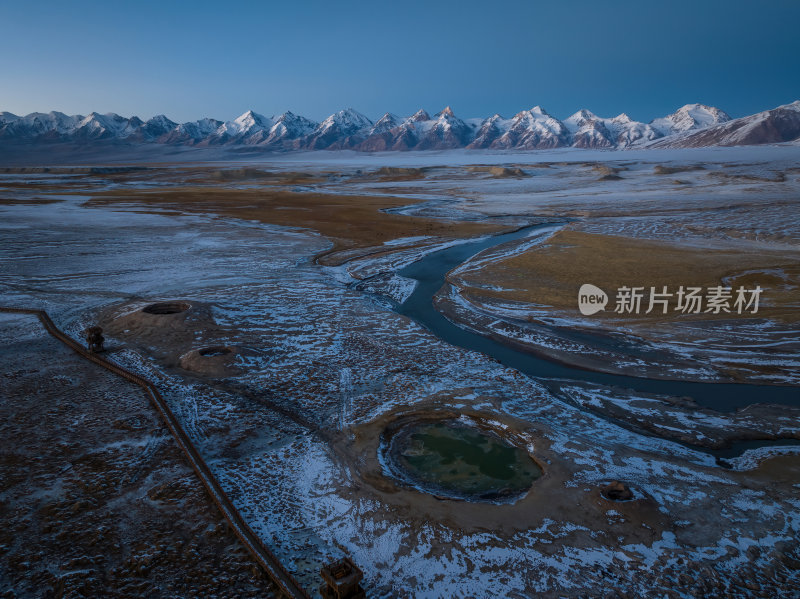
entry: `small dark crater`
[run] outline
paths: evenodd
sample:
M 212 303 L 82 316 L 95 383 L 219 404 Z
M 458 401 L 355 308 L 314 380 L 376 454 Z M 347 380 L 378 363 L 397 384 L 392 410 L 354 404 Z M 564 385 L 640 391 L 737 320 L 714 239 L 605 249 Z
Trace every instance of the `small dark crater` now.
M 192 306 L 186 302 L 158 302 L 147 306 L 142 309 L 142 312 L 155 315 L 166 315 L 182 313 L 188 310 Z
M 199 355 L 206 357 L 211 357 L 225 355 L 229 354 L 233 351 L 230 348 L 221 346 L 210 347 L 202 348 L 198 350 Z

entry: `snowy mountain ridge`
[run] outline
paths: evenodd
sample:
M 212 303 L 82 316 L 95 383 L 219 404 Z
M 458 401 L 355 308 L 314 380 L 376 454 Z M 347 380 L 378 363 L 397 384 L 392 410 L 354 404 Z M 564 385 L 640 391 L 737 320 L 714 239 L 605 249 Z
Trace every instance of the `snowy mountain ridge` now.
M 521 111 L 509 119 L 497 114 L 487 118 L 461 120 L 449 106 L 432 116 L 422 109 L 407 118 L 387 113 L 375 122 L 352 108 L 340 110 L 318 123 L 290 112 L 268 118 L 250 109 L 232 121 L 220 121 L 209 118 L 178 124 L 161 114 L 144 122 L 137 117 L 126 118 L 114 113 L 69 116 L 60 112 L 34 113 L 22 116 L 0 111 L 0 142 L 69 142 L 90 143 L 106 140 L 130 143 L 151 143 L 202 146 L 226 145 L 259 147 L 266 150 L 347 149 L 367 151 L 447 149 L 451 148 L 525 150 L 568 147 L 618 149 L 655 146 L 682 147 L 686 145 L 735 145 L 792 141 L 800 138 L 800 101 L 733 121 L 723 110 L 700 104 L 687 104 L 673 113 L 646 123 L 635 121 L 624 113 L 612 118 L 601 118 L 585 108 L 561 121 L 539 106 Z

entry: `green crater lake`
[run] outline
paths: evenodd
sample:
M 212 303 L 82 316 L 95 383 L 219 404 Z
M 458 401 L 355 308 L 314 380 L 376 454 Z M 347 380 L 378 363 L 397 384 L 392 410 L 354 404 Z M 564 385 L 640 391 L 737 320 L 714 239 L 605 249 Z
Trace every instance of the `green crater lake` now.
M 542 470 L 530 457 L 526 451 L 503 440 L 498 435 L 475 428 L 454 420 L 408 424 L 393 435 L 390 446 L 390 456 L 409 481 L 425 490 L 434 494 L 463 499 L 491 501 L 501 501 L 521 495 L 529 489 L 533 481 L 542 476 Z

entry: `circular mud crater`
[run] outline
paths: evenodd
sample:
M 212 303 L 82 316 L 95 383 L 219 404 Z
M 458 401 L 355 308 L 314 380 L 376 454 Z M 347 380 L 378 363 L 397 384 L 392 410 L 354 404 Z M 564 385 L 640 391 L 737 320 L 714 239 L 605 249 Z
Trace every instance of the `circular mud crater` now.
M 148 305 L 141 309 L 141 311 L 147 314 L 158 315 L 166 315 L 177 314 L 188 311 L 191 306 L 188 302 L 178 301 L 171 301 L 169 302 L 159 302 Z
M 463 417 L 403 419 L 390 424 L 384 431 L 381 441 L 381 461 L 387 474 L 406 485 L 439 498 L 492 503 L 512 503 L 526 494 L 535 480 L 542 476 L 543 470 L 526 449 L 515 444 L 503 429 L 495 430 L 485 422 L 479 422 Z
M 239 373 L 239 368 L 236 367 L 236 359 L 240 352 L 240 348 L 233 346 L 210 346 L 192 350 L 181 356 L 179 360 L 180 367 L 197 374 L 219 377 L 232 376 Z
M 233 349 L 229 347 L 221 346 L 215 346 L 209 347 L 201 348 L 197 350 L 198 354 L 203 357 L 214 357 L 227 355 L 233 353 Z

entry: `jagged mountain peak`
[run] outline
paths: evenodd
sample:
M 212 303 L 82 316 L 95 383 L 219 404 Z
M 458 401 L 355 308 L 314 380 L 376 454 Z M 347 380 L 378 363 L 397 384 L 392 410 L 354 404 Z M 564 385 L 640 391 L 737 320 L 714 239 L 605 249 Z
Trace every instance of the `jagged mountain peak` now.
M 419 141 L 416 149 L 444 149 L 465 147 L 473 138 L 472 129 L 463 121 L 456 117 L 451 107 L 447 107 L 435 115 L 435 119 L 431 122 L 420 122 L 420 131 L 424 132 Z
M 58 111 L 51 111 L 46 115 L 53 118 L 63 119 L 70 118 L 69 116 L 62 112 Z
M 126 118 L 111 112 L 104 114 L 100 114 L 96 112 L 91 112 L 69 128 L 71 135 L 78 139 L 89 140 L 118 138 L 125 139 L 135 134 L 144 123 L 137 117 Z
M 346 108 L 331 115 L 321 122 L 305 140 L 305 147 L 312 149 L 332 149 L 349 148 L 365 137 L 373 124 L 371 120 L 361 113 L 352 108 Z
M 136 117 L 132 117 L 127 125 L 133 129 L 130 135 L 146 140 L 154 140 L 166 135 L 177 128 L 178 124 L 174 122 L 162 114 L 163 115 L 156 115 L 144 122 Z
M 233 121 L 233 123 L 239 125 L 241 129 L 248 129 L 257 126 L 264 127 L 271 123 L 272 120 L 252 110 L 248 110 Z
M 387 112 L 381 118 L 376 121 L 370 131 L 370 135 L 388 131 L 398 126 L 399 122 L 399 118 L 394 114 Z
M 281 114 L 276 118 L 276 122 L 281 122 L 290 121 L 298 117 L 293 112 L 289 111 L 285 111 L 285 112 Z
M 328 118 L 353 118 L 369 120 L 367 117 L 358 111 L 351 107 L 349 107 L 338 111 Z
M 387 112 L 374 124 L 387 123 L 394 123 L 398 122 L 398 117 L 391 113 Z
M 431 120 L 429 114 L 423 109 L 420 109 L 415 113 L 407 120 L 411 122 L 416 122 L 427 121 Z
M 723 123 L 732 120 L 728 114 L 715 107 L 697 103 L 693 104 L 686 104 L 673 113 L 659 119 L 654 119 L 650 124 L 664 135 L 690 131 Z
M 542 107 L 538 106 L 534 106 L 534 107 L 528 110 L 523 110 L 518 113 L 514 116 L 514 120 L 520 121 L 521 120 L 541 120 L 553 118 Z
M 98 113 L 93 111 L 81 119 L 81 123 L 87 123 L 100 121 L 103 117 Z
M 106 119 L 119 120 L 126 120 L 125 118 L 114 112 L 100 113 L 94 111 L 86 115 L 85 119 L 102 120 Z M 52 114 L 61 114 L 59 113 L 49 113 Z
M 360 127 L 366 127 L 372 125 L 372 121 L 366 116 L 352 108 L 347 108 L 338 111 L 325 119 L 321 124 L 323 126 L 330 126 L 336 124 Z
M 491 116 L 483 120 L 480 124 L 480 129 L 484 129 L 488 127 L 496 126 L 499 124 L 508 122 L 506 118 L 505 120 L 499 113 L 496 113 Z
M 598 120 L 599 118 L 596 114 L 586 109 L 580 109 L 563 121 L 566 127 L 573 133 L 583 126 L 588 122 Z
M 81 125 L 90 124 L 95 123 L 104 125 L 111 121 L 123 120 L 121 119 L 124 118 L 119 115 L 114 113 L 110 113 L 102 114 L 93 111 L 81 119 Z
M 290 111 L 286 111 L 278 117 L 273 119 L 274 123 L 269 132 L 269 136 L 264 140 L 259 140 L 263 143 L 267 145 L 279 146 L 288 141 L 295 143 L 296 140 L 310 134 L 319 124 L 306 118 L 295 114 Z
M 173 127 L 177 126 L 177 124 L 163 114 L 159 114 L 154 116 L 146 121 L 148 123 L 168 125 L 172 128 Z
M 296 114 L 290 111 L 286 111 L 274 119 L 275 124 L 285 124 L 289 126 L 309 127 L 312 129 L 319 124 L 307 118 Z
M 712 113 L 724 113 L 719 109 L 715 107 L 699 103 L 693 103 L 691 104 L 687 104 L 679 108 L 674 114 L 681 114 L 694 112 L 698 111 L 702 111 Z
M 164 143 L 188 142 L 193 143 L 205 139 L 217 133 L 224 123 L 218 120 L 209 118 L 204 118 L 196 121 L 179 124 L 175 129 L 164 136 Z
M 598 118 L 596 114 L 591 111 L 587 109 L 580 109 L 568 118 L 571 119 L 579 119 L 590 120 Z

